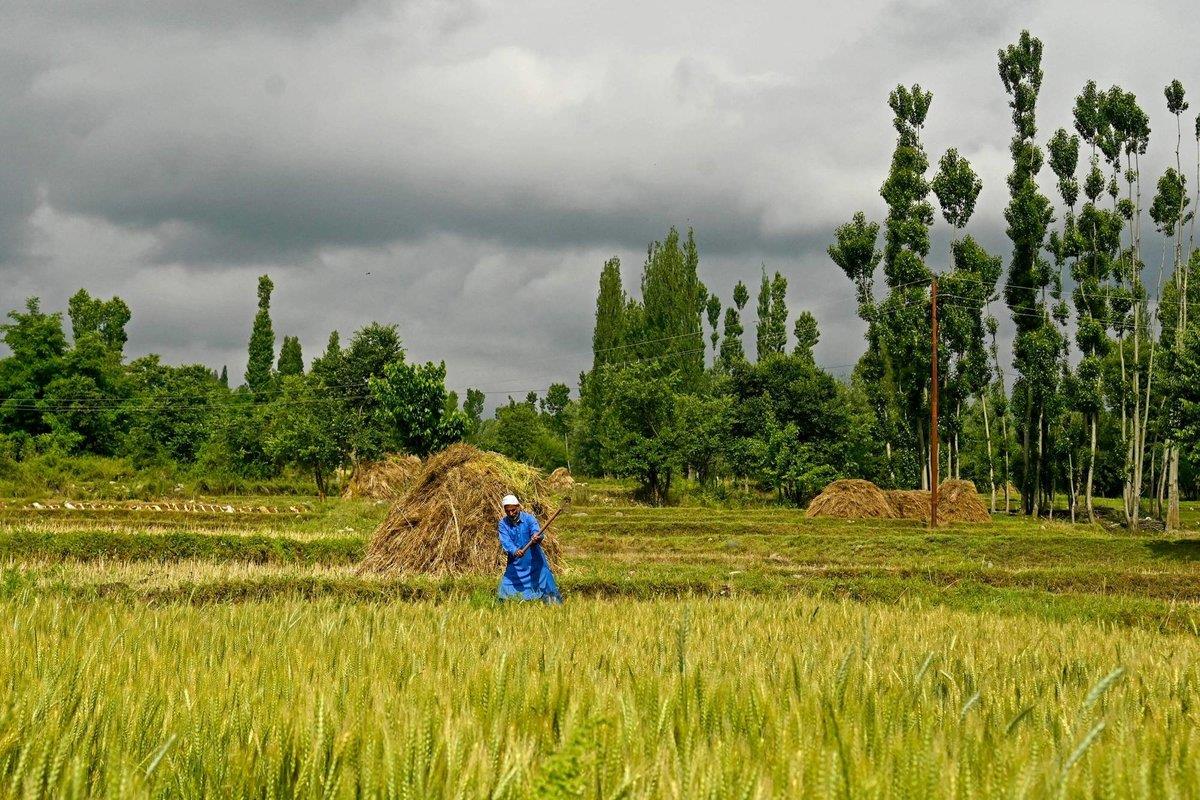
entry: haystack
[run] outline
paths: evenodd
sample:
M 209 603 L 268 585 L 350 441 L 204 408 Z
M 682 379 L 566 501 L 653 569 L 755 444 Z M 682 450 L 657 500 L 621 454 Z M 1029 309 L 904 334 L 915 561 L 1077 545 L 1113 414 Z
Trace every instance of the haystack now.
M 938 516 L 940 522 L 988 522 L 990 518 L 987 508 L 972 482 L 963 480 L 948 480 L 940 483 Z M 885 494 L 897 518 L 928 523 L 930 514 L 930 492 L 925 490 L 886 490 Z
M 806 513 L 807 518 L 876 519 L 894 518 L 895 515 L 884 494 L 877 486 L 869 481 L 856 479 L 846 479 L 833 482 L 822 491 L 810 504 Z
M 525 509 L 544 523 L 554 507 L 555 495 L 537 470 L 491 452 L 481 451 L 467 444 L 456 444 L 429 458 L 418 475 L 375 532 L 361 567 L 363 571 L 421 573 L 442 575 L 472 573 L 500 575 L 506 562 L 497 538 L 497 523 L 503 513 L 500 502 L 504 495 L 514 492 L 521 500 Z M 560 548 L 552 527 L 542 546 L 553 568 L 560 565 Z
M 356 465 L 350 479 L 342 493 L 343 498 L 360 498 L 382 500 L 396 500 L 402 495 L 421 468 L 421 461 L 417 456 L 393 454 L 381 461 L 362 461 Z
M 564 467 L 559 467 L 552 471 L 547 478 L 547 484 L 551 491 L 557 492 L 568 493 L 573 489 L 575 481 L 569 470 Z

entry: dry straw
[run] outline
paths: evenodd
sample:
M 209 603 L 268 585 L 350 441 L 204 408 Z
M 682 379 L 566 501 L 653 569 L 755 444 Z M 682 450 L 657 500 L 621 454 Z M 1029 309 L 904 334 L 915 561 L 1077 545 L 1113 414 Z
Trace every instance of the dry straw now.
M 497 523 L 503 512 L 499 500 L 511 492 L 521 498 L 524 508 L 544 523 L 555 504 L 556 496 L 538 470 L 491 452 L 481 451 L 467 444 L 456 444 L 429 458 L 406 492 L 395 504 L 374 535 L 361 567 L 363 571 L 444 575 L 469 574 L 498 574 L 505 567 L 505 557 L 498 543 Z M 541 547 L 554 567 L 560 564 L 560 548 L 552 527 Z
M 812 518 L 821 517 L 847 519 L 894 518 L 895 514 L 882 491 L 873 482 L 857 479 L 837 480 L 825 488 L 810 504 L 805 517 Z
M 363 461 L 356 465 L 350 480 L 342 493 L 342 497 L 384 500 L 395 500 L 400 498 L 421 469 L 421 461 L 417 456 L 393 454 L 380 461 Z

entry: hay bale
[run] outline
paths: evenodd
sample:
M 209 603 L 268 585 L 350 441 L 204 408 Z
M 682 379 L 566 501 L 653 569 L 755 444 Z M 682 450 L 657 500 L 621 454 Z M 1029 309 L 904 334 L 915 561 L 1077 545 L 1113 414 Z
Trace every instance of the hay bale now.
M 399 498 L 421 468 L 421 460 L 415 456 L 409 455 L 392 454 L 380 461 L 363 461 L 356 464 L 350 479 L 342 493 L 342 498 L 359 498 L 383 500 L 395 500 Z
M 939 522 L 965 522 L 970 523 L 991 521 L 988 509 L 972 482 L 960 480 L 946 480 L 939 485 Z M 897 518 L 928 523 L 930 516 L 930 492 L 926 490 L 888 490 L 884 493 Z
M 950 522 L 988 522 L 991 518 L 987 507 L 977 491 L 973 482 L 964 480 L 948 480 L 941 483 L 939 489 L 939 520 Z
M 806 518 L 877 519 L 895 518 L 895 515 L 884 494 L 876 485 L 868 481 L 856 479 L 846 479 L 833 482 L 822 491 L 810 504 L 806 512 Z
M 497 538 L 497 523 L 503 513 L 500 502 L 505 494 L 514 493 L 521 499 L 524 508 L 544 523 L 553 507 L 555 495 L 537 470 L 491 452 L 481 451 L 467 444 L 456 444 L 429 458 L 402 497 L 394 505 L 374 535 L 360 569 L 364 571 L 453 575 L 469 573 L 499 575 L 507 563 Z M 560 566 L 560 547 L 552 527 L 541 547 L 553 567 Z
M 553 492 L 569 493 L 573 489 L 575 481 L 569 470 L 564 467 L 559 467 L 552 471 L 546 480 L 548 486 Z
M 897 518 L 907 520 L 929 521 L 930 495 L 929 491 L 913 490 L 885 490 L 885 495 Z

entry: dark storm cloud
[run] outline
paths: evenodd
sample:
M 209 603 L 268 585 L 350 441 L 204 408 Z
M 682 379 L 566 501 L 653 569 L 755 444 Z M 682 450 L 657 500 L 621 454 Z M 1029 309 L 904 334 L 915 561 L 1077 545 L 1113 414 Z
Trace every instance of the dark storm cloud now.
M 941 2 L 783 3 L 704 7 L 682 3 L 512 3 L 361 0 L 294 2 L 80 2 L 20 6 L 0 32 L 0 275 L 7 308 L 36 293 L 57 308 L 78 285 L 127 298 L 134 310 L 130 349 L 242 371 L 256 275 L 269 271 L 276 281 L 276 331 L 301 336 L 309 360 L 335 327 L 345 336 L 372 319 L 397 322 L 414 357 L 447 359 L 452 382 L 505 393 L 572 379 L 588 362 L 594 286 L 603 259 L 620 255 L 628 285 L 635 287 L 646 245 L 672 225 L 696 227 L 703 280 L 725 301 L 738 278 L 756 286 L 761 265 L 789 275 L 791 305 L 814 310 L 823 329 L 818 355 L 827 365 L 852 362 L 863 347 L 850 286 L 824 254 L 834 227 L 859 209 L 882 221 L 880 190 L 895 139 L 886 94 L 897 83 L 919 82 L 936 94 L 924 137 L 932 162 L 953 145 L 973 161 L 986 183 L 970 233 L 1007 256 L 1003 218 L 1010 124 L 994 53 L 1028 26 L 1046 43 L 1046 80 L 1039 109 L 1042 139 L 1069 120 L 1070 100 L 1088 76 L 1136 90 L 1156 126 L 1145 174 L 1154 176 L 1167 158 L 1161 85 L 1200 74 L 1182 2 L 1139 6 L 1135 26 L 1124 3 Z M 950 232 L 938 220 L 930 262 L 945 266 Z

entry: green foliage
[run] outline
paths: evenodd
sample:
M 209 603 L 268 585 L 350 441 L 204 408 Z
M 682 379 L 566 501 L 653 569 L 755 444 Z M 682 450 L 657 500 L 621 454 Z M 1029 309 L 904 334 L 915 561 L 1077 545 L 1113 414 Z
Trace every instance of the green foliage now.
M 931 188 L 939 200 L 945 220 L 956 228 L 963 228 L 973 214 L 976 201 L 982 187 L 982 182 L 975 173 L 968 160 L 960 156 L 956 149 L 951 148 L 943 156 L 939 163 L 939 170 L 931 184 Z
M 404 451 L 422 457 L 442 449 L 465 436 L 467 421 L 461 411 L 446 412 L 445 364 L 428 362 L 423 365 L 409 364 L 403 361 L 394 361 L 383 366 L 383 377 L 371 377 L 368 382 L 371 391 L 379 405 L 379 415 L 392 426 L 395 440 Z
M 77 342 L 89 335 L 97 335 L 107 348 L 120 355 L 128 338 L 124 327 L 132 317 L 126 302 L 115 296 L 108 301 L 92 298 L 85 289 L 81 289 L 68 300 L 68 314 L 71 322 L 73 339 Z
M 723 329 L 723 338 L 721 342 L 719 357 L 719 363 L 722 371 L 728 372 L 738 363 L 745 360 L 745 352 L 742 338 L 744 331 L 740 316 L 741 310 L 748 301 L 748 291 L 743 282 L 738 281 L 734 289 L 734 305 L 726 308 Z
M 622 287 L 619 258 L 613 257 L 606 262 L 601 274 L 597 302 L 593 340 L 594 361 L 593 368 L 597 368 L 602 364 L 616 362 L 628 357 L 628 353 L 622 352 L 622 346 L 628 344 L 625 315 L 628 299 Z
M 274 285 L 268 275 L 262 275 L 258 280 L 258 310 L 254 319 L 251 335 L 248 345 L 248 359 L 245 377 L 246 385 L 256 396 L 268 390 L 272 376 L 272 367 L 274 360 L 274 346 L 275 338 L 270 315 L 270 300 Z M 265 400 L 267 396 L 263 393 L 259 400 Z
M 343 428 L 347 418 L 340 411 L 337 400 L 329 395 L 317 379 L 300 375 L 281 375 L 280 391 L 266 409 L 264 451 L 275 463 L 295 466 L 311 473 L 321 498 L 326 495 L 330 472 L 347 462 L 349 454 L 349 432 Z
M 707 300 L 707 291 L 698 278 L 699 255 L 693 231 L 689 230 L 685 241 L 681 241 L 677 230 L 673 226 L 662 242 L 654 242 L 649 248 L 641 282 L 643 314 L 638 336 L 632 340 L 640 343 L 636 350 L 638 358 L 652 358 L 656 369 L 663 374 L 678 370 L 683 388 L 695 388 L 703 378 L 705 349 L 701 316 Z
M 600 420 L 601 465 L 606 473 L 637 479 L 642 497 L 658 505 L 667 499 L 674 474 L 679 465 L 679 455 L 675 440 L 676 399 L 682 382 L 677 372 L 663 373 L 649 364 L 633 363 L 619 367 L 610 367 L 605 369 L 606 401 Z
M 566 408 L 564 404 L 557 421 L 552 413 L 539 414 L 535 406 L 528 403 L 519 403 L 511 400 L 508 404 L 497 409 L 495 419 L 485 422 L 478 437 L 478 444 L 484 449 L 494 451 L 513 459 L 532 465 L 547 471 L 567 465 L 568 457 L 565 441 Z
M 794 331 L 796 342 L 794 350 L 794 355 L 802 357 L 810 361 L 814 360 L 813 350 L 818 343 L 820 338 L 819 328 L 815 317 L 808 311 L 802 311 L 795 320 Z
M 280 377 L 298 376 L 304 374 L 304 367 L 301 347 L 298 337 L 285 336 L 281 348 L 278 362 L 277 371 Z

